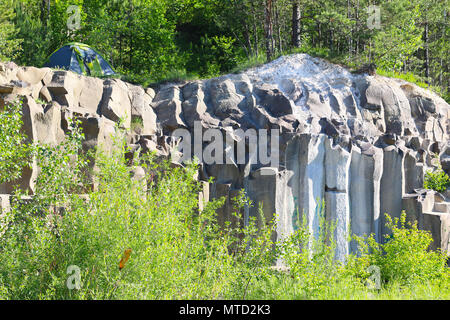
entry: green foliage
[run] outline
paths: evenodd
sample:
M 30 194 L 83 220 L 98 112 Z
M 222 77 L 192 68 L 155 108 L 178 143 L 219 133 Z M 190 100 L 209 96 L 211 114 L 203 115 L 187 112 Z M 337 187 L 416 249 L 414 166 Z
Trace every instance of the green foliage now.
M 406 225 L 405 216 L 395 220 L 386 218 L 393 235 L 381 245 L 373 237 L 353 239 L 359 244 L 359 251 L 350 255 L 344 263 L 335 261 L 334 227 L 326 222 L 321 209 L 319 233 L 314 235 L 306 219 L 299 219 L 298 229 L 283 242 L 274 243 L 275 221 L 266 221 L 260 203 L 257 216 L 245 216 L 253 205 L 242 191 L 236 199 L 232 220 L 219 227 L 216 211 L 224 204 L 224 198 L 210 202 L 202 212 L 198 210 L 199 183 L 192 179 L 198 168 L 193 164 L 182 170 L 157 161 L 150 155 L 136 155 L 130 165 L 144 167 L 146 174 L 145 181 L 132 179 L 122 135 L 117 135 L 115 147 L 107 154 L 99 150 L 95 155 L 82 153 L 82 133 L 74 122 L 68 136 L 60 146 L 30 145 L 21 131 L 22 122 L 20 103 L 0 110 L 0 182 L 17 180 L 23 168 L 34 159 L 41 169 L 36 182 L 36 194 L 31 197 L 19 191 L 14 195 L 11 211 L 0 216 L 0 299 L 11 299 L 291 299 L 450 298 L 450 276 L 443 254 L 427 250 L 431 242 L 430 235 L 417 229 L 417 224 Z M 125 80 L 146 85 L 152 82 L 180 81 L 241 71 L 265 63 L 264 0 L 130 0 L 122 1 L 70 0 L 51 1 L 49 13 L 45 6 L 48 1 L 26 0 L 7 0 L 0 3 L 0 59 L 13 59 L 22 64 L 42 66 L 48 56 L 66 42 L 78 41 L 87 43 L 104 54 Z M 444 16 L 445 2 L 435 0 L 351 1 L 298 1 L 301 13 L 301 47 L 294 48 L 291 41 L 292 0 L 273 1 L 274 59 L 283 54 L 303 52 L 356 68 L 367 62 L 376 62 L 381 75 L 397 77 L 435 90 L 448 100 L 449 40 L 448 16 Z M 440 169 L 426 175 L 425 187 L 443 192 L 450 179 Z M 369 17 L 365 7 L 378 3 L 382 12 L 381 29 L 369 29 L 365 22 Z M 81 289 L 72 291 L 67 286 L 67 267 L 77 265 L 81 271 Z M 81 29 L 68 31 L 69 5 L 80 7 Z M 127 248 L 132 249 L 130 259 L 120 272 L 117 264 Z M 373 268 L 380 269 L 381 287 L 373 289 Z M 271 268 L 273 262 L 283 260 L 288 268 L 282 273 Z M 425 49 L 429 47 L 429 77 L 425 78 Z M 132 119 L 132 128 L 138 131 L 142 124 L 139 119 Z M 429 37 L 425 40 L 424 25 L 429 26 Z
M 86 43 L 101 52 L 120 74 L 122 79 L 146 85 L 151 83 L 215 77 L 225 73 L 235 72 L 266 62 L 265 0 L 246 0 L 234 1 L 212 0 L 137 0 L 115 1 L 83 0 L 38 1 L 34 0 L 7 0 L 0 16 L 0 55 L 27 65 L 42 66 L 50 54 L 67 42 L 77 41 Z M 448 54 L 449 49 L 448 6 L 445 1 L 433 0 L 393 0 L 389 2 L 361 0 L 314 1 L 279 0 L 273 1 L 272 16 L 272 38 L 273 50 L 271 58 L 294 52 L 304 52 L 358 69 L 364 64 L 374 62 L 387 73 L 404 74 L 410 79 L 412 73 L 444 98 L 448 96 L 449 63 Z M 300 28 L 300 47 L 293 44 L 293 9 L 296 3 L 301 13 Z M 80 27 L 76 30 L 69 30 L 67 22 L 73 20 L 74 12 L 67 9 L 75 4 L 80 10 Z M 373 28 L 368 25 L 374 13 L 367 10 L 372 5 L 378 6 L 381 14 L 379 27 Z
M 383 18 L 392 22 L 391 24 L 381 29 L 374 38 L 374 49 L 376 58 L 375 61 L 379 67 L 390 70 L 401 70 L 403 64 L 406 59 L 421 47 L 422 43 L 422 37 L 423 29 L 417 26 L 415 22 L 420 18 L 420 9 L 417 4 L 413 4 L 408 0 L 404 0 L 386 4 L 383 11 L 387 14 Z
M 236 73 L 237 74 L 245 71 L 252 68 L 260 66 L 267 62 L 265 55 L 261 54 L 257 56 L 256 55 L 246 58 L 239 62 L 238 63 L 231 71 L 232 73 Z
M 442 98 L 448 103 L 450 104 L 450 91 L 446 91 L 448 92 L 444 92 L 442 95 Z
M 224 228 L 226 241 L 229 251 L 233 258 L 235 269 L 235 277 L 233 288 L 229 296 L 241 299 L 246 299 L 251 286 L 256 282 L 266 276 L 269 268 L 274 262 L 276 258 L 274 248 L 275 244 L 273 238 L 276 225 L 275 219 L 267 222 L 263 212 L 261 203 L 258 207 L 258 216 L 250 216 L 247 223 L 242 214 L 244 208 L 250 209 L 254 204 L 247 198 L 244 190 L 241 190 L 238 196 L 232 199 L 237 210 L 232 214 L 234 218 L 234 227 L 231 221 L 227 221 Z
M 417 222 L 406 222 L 406 213 L 403 211 L 401 217 L 393 219 L 386 213 L 386 226 L 391 230 L 392 234 L 387 236 L 383 244 L 376 243 L 372 236 L 367 239 L 365 245 L 360 248 L 361 252 L 361 256 L 354 259 L 352 264 L 355 268 L 352 270 L 360 270 L 372 265 L 379 267 L 382 283 L 388 283 L 393 282 L 402 285 L 414 284 L 435 279 L 443 279 L 447 281 L 448 271 L 445 254 L 428 250 L 433 240 L 431 236 L 427 231 L 419 230 L 417 226 Z M 368 274 L 358 273 L 367 278 Z M 359 244 L 365 243 L 361 238 Z
M 404 212 L 401 217 L 393 220 L 387 215 L 387 226 L 393 233 L 382 245 L 376 242 L 373 235 L 365 238 L 355 236 L 351 237 L 358 243 L 358 251 L 349 255 L 344 264 L 334 260 L 334 226 L 321 217 L 320 228 L 321 232 L 314 237 L 306 221 L 301 221 L 297 230 L 280 245 L 278 257 L 282 257 L 287 268 L 283 271 L 271 271 L 257 283 L 251 292 L 250 299 L 388 299 L 445 299 L 449 297 L 448 292 L 450 285 L 450 272 L 446 264 L 446 257 L 443 253 L 428 250 L 432 240 L 430 233 L 417 229 L 417 223 L 406 223 L 406 215 Z
M 428 171 L 425 176 L 424 187 L 425 189 L 434 190 L 439 192 L 443 192 L 447 190 L 447 189 L 450 184 L 450 179 L 448 175 L 441 169 L 439 169 L 435 171 Z
M 6 60 L 10 60 L 15 59 L 21 48 L 20 46 L 23 39 L 18 38 L 17 35 L 18 31 L 16 27 L 12 22 L 15 17 L 15 13 L 13 7 L 14 0 L 3 0 L 0 4 L 0 61 Z
M 229 71 L 236 66 L 238 60 L 235 47 L 234 46 L 235 38 L 224 36 L 216 36 L 210 37 L 206 35 L 201 38 L 200 44 L 196 47 L 191 49 L 195 51 L 195 55 L 191 55 L 188 60 L 188 69 L 197 72 L 202 76 L 213 77 Z
M 95 169 L 91 174 L 97 188 L 83 196 L 77 194 L 90 189 L 84 187 L 87 162 L 80 152 L 83 137 L 75 122 L 63 147 L 38 146 L 37 158 L 42 170 L 37 182 L 36 196 L 27 197 L 17 192 L 11 211 L 2 215 L 0 245 L 0 296 L 5 299 L 278 299 L 345 299 L 442 297 L 450 286 L 450 274 L 445 266 L 445 257 L 438 252 L 426 251 L 431 241 L 430 235 L 417 229 L 417 224 L 406 226 L 404 214 L 400 220 L 386 219 L 393 235 L 386 243 L 379 245 L 372 238 L 360 239 L 360 255 L 349 255 L 345 264 L 335 260 L 334 225 L 326 221 L 323 215 L 323 203 L 320 208 L 318 233 L 313 233 L 307 220 L 298 218 L 298 229 L 284 241 L 277 243 L 273 242 L 275 221 L 266 221 L 260 204 L 257 216 L 243 216 L 253 205 L 242 190 L 234 200 L 233 219 L 220 226 L 217 220 L 217 210 L 225 204 L 223 198 L 208 203 L 201 213 L 198 208 L 198 193 L 201 185 L 193 178 L 198 169 L 194 163 L 184 168 L 171 168 L 168 162 L 155 161 L 153 155 L 136 155 L 131 161 L 125 158 L 126 152 L 124 135 L 119 132 L 116 137 L 114 147 L 107 153 L 99 149 L 95 158 Z M 69 266 L 76 266 L 80 269 L 81 288 L 71 290 L 67 286 Z M 369 267 L 374 265 L 380 267 L 382 286 L 378 291 L 366 286 L 371 274 Z M 147 176 L 139 181 L 130 173 L 136 166 L 144 168 Z M 132 249 L 130 259 L 122 270 L 117 266 L 127 248 Z M 275 271 L 271 266 L 281 258 L 288 268 L 285 272 Z
M 285 263 L 289 270 L 290 276 L 298 282 L 297 287 L 299 287 L 305 298 L 309 299 L 315 297 L 329 286 L 335 284 L 340 274 L 340 262 L 334 259 L 335 251 L 334 232 L 335 228 L 333 224 L 326 222 L 324 215 L 325 204 L 318 205 L 319 217 L 319 234 L 315 235 L 310 229 L 307 220 L 305 216 L 297 218 L 297 230 L 282 243 L 280 247 L 280 257 Z
M 142 118 L 138 117 L 132 117 L 131 122 L 131 131 L 134 132 L 141 132 L 141 131 L 144 127 L 143 121 Z
M 438 252 L 428 251 L 428 249 L 433 240 L 429 233 L 418 229 L 417 222 L 406 224 L 406 214 L 404 211 L 400 217 L 393 220 L 387 214 L 387 226 L 392 232 L 392 236 L 388 237 L 386 243 L 381 246 L 383 254 L 379 251 L 375 251 L 374 257 L 375 263 L 380 267 L 383 280 L 388 281 L 396 280 L 404 282 L 417 281 L 425 281 L 439 277 L 445 272 L 446 264 L 446 259 L 445 255 Z
M 413 83 L 422 88 L 434 91 L 438 95 L 442 96 L 442 98 L 448 102 L 450 101 L 450 97 L 447 91 L 439 86 L 435 86 L 427 84 L 423 78 L 411 72 L 402 73 L 393 71 L 389 71 L 384 69 L 377 69 L 377 74 L 387 77 L 401 79 Z
M 5 105 L 3 110 L 0 110 L 0 183 L 14 181 L 21 175 L 23 168 L 29 166 L 31 161 L 30 156 L 32 152 L 33 148 L 27 141 L 27 136 L 22 131 L 22 127 L 23 123 L 22 118 L 22 102 L 15 102 L 17 103 Z
M 423 88 L 427 88 L 430 86 L 424 82 L 421 78 L 411 72 L 404 73 L 400 73 L 392 71 L 388 71 L 380 68 L 381 69 L 377 69 L 377 74 L 387 77 L 402 79 L 409 82 L 413 83 Z
M 234 296 L 244 296 L 247 289 L 266 269 L 272 258 L 272 225 L 256 227 L 258 219 L 253 219 L 245 226 L 239 223 L 235 226 L 219 227 L 216 217 L 216 210 L 225 203 L 223 199 L 209 202 L 202 212 L 198 211 L 198 195 L 200 184 L 193 178 L 198 168 L 193 164 L 184 169 L 172 169 L 168 162 L 154 162 L 152 155 L 136 156 L 132 162 L 146 169 L 148 184 L 130 177 L 130 168 L 126 159 L 123 136 L 118 134 L 114 147 L 108 155 L 99 150 L 96 159 L 96 170 L 92 173 L 97 188 L 86 196 L 78 196 L 76 192 L 84 180 L 82 167 L 87 163 L 80 160 L 81 135 L 76 126 L 62 147 L 39 146 L 37 155 L 42 170 L 37 182 L 36 196 L 29 198 L 16 193 L 16 201 L 7 216 L 5 233 L 0 239 L 0 291 L 4 298 L 23 299 L 193 299 L 206 298 L 213 299 Z M 72 291 L 66 286 L 67 268 L 72 265 L 78 266 L 81 271 L 81 289 Z M 119 271 L 118 264 L 123 253 L 126 248 L 132 249 L 131 257 L 123 270 Z M 236 203 L 236 212 L 241 212 L 248 201 L 242 192 Z
M 437 169 L 433 171 L 427 171 L 425 175 L 424 186 L 425 189 L 438 191 L 439 192 L 445 192 L 450 184 L 450 177 L 446 174 L 442 168 L 442 165 L 440 164 L 439 157 L 440 156 L 436 155 L 436 161 L 438 165 Z
M 87 169 L 89 164 L 88 159 L 89 154 L 82 154 L 82 143 L 84 136 L 79 126 L 81 122 L 74 120 L 70 120 L 70 126 L 69 131 L 63 142 L 55 146 L 40 144 L 36 146 L 36 163 L 39 167 L 40 171 L 35 183 L 35 193 L 34 202 L 39 202 L 39 206 L 60 205 L 64 205 L 73 194 L 80 193 L 84 188 L 83 174 Z

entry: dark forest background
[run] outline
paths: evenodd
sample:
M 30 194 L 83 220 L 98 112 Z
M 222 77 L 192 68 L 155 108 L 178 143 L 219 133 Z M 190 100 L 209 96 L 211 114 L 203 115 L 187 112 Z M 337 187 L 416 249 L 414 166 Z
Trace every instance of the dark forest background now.
M 449 69 L 450 63 L 449 54 L 449 0 L 441 0 L 205 0 L 3 0 L 0 4 L 0 60 L 12 60 L 21 65 L 42 66 L 50 54 L 67 42 L 76 41 L 88 44 L 99 51 L 126 80 L 143 84 L 170 79 L 188 79 L 213 77 L 224 73 L 240 71 L 248 67 L 264 63 L 284 54 L 303 52 L 354 68 L 358 68 L 367 63 L 376 63 L 379 74 L 401 77 L 424 86 L 429 86 L 447 99 L 450 84 Z M 80 18 L 79 28 L 70 29 L 68 25 L 77 25 L 77 11 Z M 376 10 L 372 6 L 379 7 L 380 18 L 377 26 Z

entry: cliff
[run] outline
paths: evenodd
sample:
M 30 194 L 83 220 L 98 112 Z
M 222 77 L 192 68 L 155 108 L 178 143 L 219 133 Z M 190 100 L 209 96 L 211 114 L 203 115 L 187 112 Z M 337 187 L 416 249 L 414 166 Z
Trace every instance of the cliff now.
M 115 123 L 123 118 L 125 128 L 129 129 L 128 142 L 134 152 L 156 151 L 162 156 L 169 156 L 180 165 L 193 154 L 202 159 L 200 178 L 206 182 L 211 175 L 216 180 L 211 185 L 204 183 L 203 197 L 210 199 L 226 195 L 228 201 L 218 212 L 221 223 L 230 218 L 231 200 L 243 187 L 255 204 L 263 203 L 263 211 L 268 220 L 277 215 L 277 237 L 281 239 L 294 230 L 298 213 L 306 218 L 311 231 L 318 233 L 320 202 L 325 201 L 325 217 L 336 222 L 337 253 L 340 260 L 354 248 L 347 240 L 347 230 L 358 235 L 374 233 L 378 241 L 384 241 L 384 212 L 396 217 L 405 209 L 409 220 L 417 220 L 421 229 L 430 230 L 434 239 L 434 246 L 449 252 L 450 217 L 449 194 L 440 194 L 422 189 L 425 172 L 433 167 L 433 154 L 439 154 L 439 160 L 447 172 L 450 168 L 449 127 L 450 106 L 434 93 L 401 80 L 363 74 L 353 74 L 344 68 L 304 54 L 280 57 L 269 64 L 240 73 L 207 80 L 168 84 L 146 89 L 114 79 L 103 80 L 45 68 L 19 67 L 12 64 L 0 64 L 0 108 L 22 96 L 25 128 L 30 140 L 53 144 L 61 142 L 67 129 L 67 122 L 70 117 L 80 118 L 86 138 L 85 148 L 110 145 Z M 25 171 L 18 185 L 31 191 L 39 168 Z M 11 194 L 13 184 L 0 185 L 0 194 Z M 256 206 L 245 211 L 246 218 L 257 214 Z M 213 140 L 216 144 L 212 153 L 208 146 Z M 264 145 L 268 147 L 267 154 L 258 150 Z

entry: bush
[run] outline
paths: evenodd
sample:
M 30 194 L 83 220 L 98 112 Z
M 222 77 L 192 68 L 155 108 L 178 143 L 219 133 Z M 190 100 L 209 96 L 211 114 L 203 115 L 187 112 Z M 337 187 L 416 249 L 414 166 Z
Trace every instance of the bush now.
M 352 266 L 360 265 L 359 272 L 366 269 L 370 266 L 375 266 L 379 269 L 382 283 L 387 283 L 394 282 L 402 285 L 415 284 L 445 277 L 448 273 L 448 269 L 446 266 L 447 257 L 443 253 L 428 250 L 433 240 L 428 231 L 418 230 L 417 223 L 406 222 L 406 213 L 402 212 L 401 217 L 393 219 L 386 213 L 387 227 L 391 230 L 392 235 L 385 235 L 386 239 L 384 244 L 379 244 L 375 242 L 372 235 L 368 240 L 365 246 L 361 247 L 362 256 L 358 258 L 353 257 L 353 261 L 359 261 Z M 367 279 L 368 275 L 361 272 L 360 276 Z
M 335 252 L 336 246 L 334 240 L 334 233 L 335 227 L 333 223 L 328 223 L 325 219 L 324 212 L 325 206 L 323 202 L 319 209 L 319 233 L 316 235 L 309 229 L 306 217 L 299 217 L 297 212 L 297 230 L 280 245 L 280 257 L 284 262 L 288 268 L 290 276 L 296 281 L 302 292 L 303 298 L 313 298 L 319 295 L 335 284 L 342 277 L 341 270 L 341 265 L 339 261 L 335 260 Z
M 198 210 L 199 183 L 194 178 L 197 168 L 193 163 L 186 168 L 171 168 L 168 162 L 156 163 L 152 156 L 135 157 L 132 163 L 146 168 L 148 184 L 131 178 L 125 155 L 126 151 L 122 140 L 118 138 L 111 154 L 105 155 L 99 150 L 96 162 L 97 169 L 93 174 L 98 187 L 86 196 L 70 195 L 83 180 L 83 170 L 78 170 L 79 166 L 69 160 L 78 157 L 81 146 L 81 139 L 68 137 L 67 148 L 42 148 L 40 153 L 43 170 L 38 180 L 48 187 L 40 186 L 38 195 L 26 201 L 16 201 L 8 215 L 8 226 L 4 235 L 0 240 L 0 293 L 4 298 L 19 299 L 213 299 L 229 297 L 243 297 L 254 279 L 258 278 L 271 261 L 272 244 L 270 238 L 273 229 L 255 227 L 258 219 L 251 219 L 247 226 L 238 225 L 219 228 L 216 218 L 216 211 L 224 202 L 220 199 L 208 203 L 203 211 Z M 70 289 L 66 283 L 76 280 L 66 273 L 79 269 L 80 289 Z M 242 212 L 242 205 L 250 205 L 242 193 L 236 201 L 236 212 Z M 131 249 L 129 259 L 120 270 L 119 263 L 127 249 Z M 62 168 L 58 169 L 51 166 L 51 160 L 55 160 Z M 61 170 L 73 172 L 62 175 Z M 67 168 L 70 163 L 75 170 Z
M 427 171 L 425 175 L 424 186 L 425 189 L 438 191 L 439 192 L 445 192 L 450 184 L 450 179 L 448 175 L 443 171 L 441 165 L 440 167 L 440 164 L 438 169 L 434 171 Z
M 13 181 L 19 178 L 23 168 L 30 165 L 31 161 L 32 146 L 27 141 L 27 137 L 21 130 L 23 125 L 22 116 L 22 102 L 20 101 L 12 104 L 6 104 L 2 111 L 0 107 L 0 183 Z

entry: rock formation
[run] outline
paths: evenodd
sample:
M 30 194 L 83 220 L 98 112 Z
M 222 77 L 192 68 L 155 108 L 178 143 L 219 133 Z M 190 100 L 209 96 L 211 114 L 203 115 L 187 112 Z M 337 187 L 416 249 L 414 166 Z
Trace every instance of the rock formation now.
M 85 148 L 108 146 L 116 122 L 124 118 L 123 126 L 130 130 L 128 140 L 132 150 L 143 152 L 155 150 L 166 157 L 175 154 L 174 147 L 180 140 L 171 135 L 179 128 L 193 133 L 192 150 L 202 152 L 208 143 L 196 141 L 195 130 L 217 129 L 224 134 L 224 157 L 229 159 L 223 163 L 203 163 L 199 177 L 205 181 L 214 176 L 214 183 L 201 196 L 211 199 L 224 196 L 231 200 L 242 187 L 255 204 L 262 203 L 264 214 L 268 220 L 277 215 L 277 238 L 282 239 L 295 229 L 298 216 L 305 218 L 310 229 L 314 234 L 318 233 L 321 203 L 325 202 L 325 216 L 336 223 L 337 258 L 342 259 L 356 247 L 347 241 L 347 231 L 359 235 L 374 233 L 378 241 L 383 241 L 386 233 L 384 212 L 396 218 L 405 209 L 409 220 L 417 220 L 421 229 L 430 230 L 434 239 L 433 247 L 449 252 L 450 216 L 449 195 L 423 190 L 424 173 L 433 167 L 433 154 L 437 153 L 445 170 L 450 170 L 449 127 L 450 106 L 434 93 L 401 80 L 363 74 L 353 74 L 345 68 L 302 54 L 282 57 L 266 65 L 240 73 L 208 80 L 168 84 L 146 89 L 114 79 L 104 80 L 76 75 L 70 72 L 0 64 L 0 107 L 21 95 L 23 102 L 25 130 L 31 140 L 53 144 L 61 142 L 67 129 L 67 118 L 74 116 L 80 118 L 86 138 Z M 245 163 L 237 163 L 234 142 L 240 139 L 233 132 L 238 129 L 258 133 L 262 130 L 269 130 L 269 141 L 274 129 L 279 133 L 279 146 L 268 151 L 279 159 L 275 166 L 252 160 L 251 152 L 255 139 L 247 135 Z M 19 185 L 32 191 L 35 169 L 24 173 Z M 230 219 L 231 205 L 228 200 L 220 212 L 219 221 Z M 0 184 L 0 194 L 9 194 L 13 188 Z M 246 208 L 245 217 L 257 215 L 257 208 Z M 1 196 L 2 208 L 6 206 L 5 196 Z

